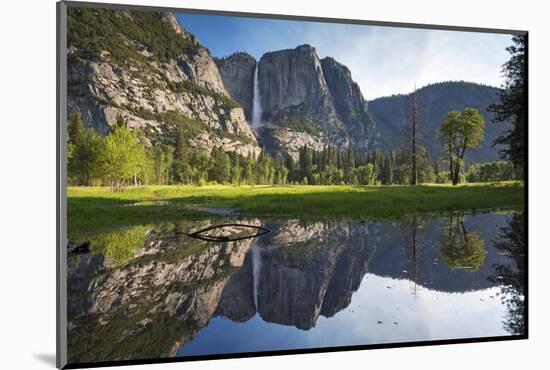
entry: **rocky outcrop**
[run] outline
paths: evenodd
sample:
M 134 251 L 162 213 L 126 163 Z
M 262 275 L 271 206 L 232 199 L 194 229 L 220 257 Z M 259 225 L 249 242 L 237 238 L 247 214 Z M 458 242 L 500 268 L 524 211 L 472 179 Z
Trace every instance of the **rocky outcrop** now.
M 375 122 L 368 110 L 367 104 L 363 97 L 359 87 L 353 80 L 349 69 L 332 58 L 319 59 L 314 46 L 302 45 L 296 48 L 267 53 L 259 61 L 259 83 L 264 125 L 259 131 L 262 146 L 268 151 L 277 152 L 285 152 L 296 158 L 298 154 L 298 149 L 306 145 L 319 150 L 329 143 L 340 148 L 350 145 L 357 151 L 365 152 L 377 148 L 379 140 Z
M 254 75 L 257 62 L 250 54 L 239 52 L 225 58 L 217 59 L 216 61 L 224 84 L 231 97 L 241 104 L 244 110 L 246 118 L 250 122 L 252 119 L 252 115 L 254 91 Z
M 327 142 L 327 136 L 333 142 L 341 141 L 343 125 L 338 119 L 322 69 L 321 62 L 314 48 L 309 45 L 301 45 L 294 49 L 281 50 L 264 54 L 258 64 L 258 84 L 261 98 L 262 114 L 262 120 L 265 124 L 260 131 L 262 145 L 266 148 L 275 150 L 297 156 L 297 149 L 308 143 L 315 143 L 320 146 Z M 321 135 L 326 138 L 320 140 Z
M 376 147 L 377 129 L 375 122 L 368 109 L 367 103 L 363 97 L 359 86 L 352 78 L 350 70 L 344 65 L 329 57 L 325 57 L 321 62 L 323 73 L 339 118 L 344 124 L 352 145 L 355 150 L 360 151 L 367 151 Z
M 69 14 L 68 77 L 68 110 L 80 110 L 86 126 L 93 127 L 101 134 L 107 133 L 119 114 L 125 118 L 130 128 L 148 127 L 162 134 L 175 122 L 194 122 L 209 139 L 190 142 L 209 151 L 216 146 L 221 146 L 227 151 L 258 155 L 260 150 L 253 132 L 249 127 L 242 107 L 232 99 L 226 89 L 216 63 L 208 51 L 197 42 L 193 36 L 181 27 L 172 13 L 151 13 L 132 11 L 100 11 L 90 13 L 89 17 L 101 18 L 109 22 L 95 24 L 94 29 L 103 33 L 105 41 L 100 46 L 90 45 L 90 36 L 82 25 L 89 21 L 83 14 L 85 10 L 71 9 Z M 146 22 L 153 30 L 145 30 L 151 32 L 148 39 L 126 22 Z M 117 28 L 108 28 L 107 23 L 114 24 Z M 150 38 L 159 38 L 152 43 Z M 162 40 L 157 33 L 163 33 Z
M 336 124 L 336 119 L 334 107 L 329 95 L 328 87 L 324 78 L 320 61 L 314 48 L 309 45 L 302 45 L 297 48 L 265 53 L 259 61 L 259 82 L 262 108 L 265 120 L 272 120 L 278 112 L 288 107 L 304 104 L 305 112 L 315 115 L 324 115 L 327 120 L 323 124 L 327 126 L 331 124 Z

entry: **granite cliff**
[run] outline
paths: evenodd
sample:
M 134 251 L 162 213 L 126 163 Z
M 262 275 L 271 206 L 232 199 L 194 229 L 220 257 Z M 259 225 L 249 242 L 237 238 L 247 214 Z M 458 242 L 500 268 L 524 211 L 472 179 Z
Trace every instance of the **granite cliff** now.
M 173 14 L 148 12 L 71 8 L 68 15 L 68 107 L 81 113 L 85 124 L 105 135 L 120 114 L 131 128 L 143 128 L 151 137 L 160 138 L 172 137 L 176 127 L 183 127 L 190 146 L 210 151 L 216 147 L 222 147 L 224 151 L 257 156 L 262 151 L 297 157 L 299 149 L 306 145 L 318 151 L 327 145 L 343 148 L 350 146 L 359 153 L 375 150 L 389 151 L 402 145 L 410 114 L 411 95 L 398 95 L 366 101 L 350 70 L 332 57 L 319 58 L 315 47 L 305 44 L 292 49 L 267 52 L 258 59 L 241 51 L 223 58 L 215 58 L 196 40 L 195 36 L 184 29 Z M 479 162 L 498 159 L 497 149 L 490 146 L 493 140 L 510 127 L 489 123 L 493 116 L 486 108 L 498 99 L 496 88 L 465 82 L 445 82 L 426 86 L 418 90 L 417 98 L 420 104 L 422 141 L 434 159 L 439 155 L 440 142 L 437 137 L 437 128 L 443 115 L 448 111 L 474 107 L 481 111 L 486 121 L 486 138 L 481 148 L 470 152 L 467 159 Z
M 260 150 L 254 134 L 248 126 L 242 106 L 233 99 L 227 91 L 217 66 L 209 51 L 197 42 L 194 36 L 183 29 L 173 14 L 131 11 L 114 11 L 71 8 L 68 15 L 68 109 L 80 111 L 86 125 L 94 128 L 101 134 L 107 133 L 119 114 L 125 119 L 129 128 L 143 128 L 160 135 L 168 135 L 174 126 L 181 125 L 185 128 L 191 145 L 210 150 L 216 146 L 245 155 L 251 154 L 258 155 Z

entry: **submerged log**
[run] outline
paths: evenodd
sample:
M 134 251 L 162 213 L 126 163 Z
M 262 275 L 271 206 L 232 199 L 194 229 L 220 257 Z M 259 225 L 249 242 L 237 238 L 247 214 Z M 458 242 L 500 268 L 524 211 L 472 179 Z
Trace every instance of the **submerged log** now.
M 194 232 L 190 233 L 179 233 L 195 238 L 206 241 L 217 242 L 224 242 L 237 241 L 251 238 L 255 238 L 271 232 L 271 230 L 261 226 L 242 224 L 232 223 L 227 224 L 223 224 L 210 226 Z M 248 228 L 257 230 L 256 234 L 252 234 L 243 236 L 238 232 L 236 237 L 233 237 L 225 235 L 209 235 L 208 232 L 215 230 L 220 230 L 224 228 L 232 228 L 230 227 L 244 228 Z

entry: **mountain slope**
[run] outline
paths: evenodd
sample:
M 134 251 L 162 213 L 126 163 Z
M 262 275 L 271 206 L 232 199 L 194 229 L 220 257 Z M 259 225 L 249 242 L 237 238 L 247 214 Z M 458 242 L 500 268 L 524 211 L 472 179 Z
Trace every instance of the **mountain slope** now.
M 173 14 L 148 12 L 69 8 L 68 18 L 68 110 L 79 109 L 86 125 L 94 128 L 102 134 L 106 134 L 119 113 L 126 119 L 129 127 L 143 127 L 158 137 L 170 136 L 177 125 L 183 127 L 190 145 L 210 150 L 219 145 L 227 151 L 236 151 L 245 155 L 260 152 L 255 136 L 247 124 L 242 107 L 229 96 L 216 64 L 208 51 L 196 41 L 195 37 L 181 27 Z
M 419 111 L 419 124 L 423 142 L 433 159 L 440 157 L 441 145 L 437 135 L 437 129 L 441 122 L 441 118 L 450 110 L 462 110 L 468 107 L 477 108 L 482 114 L 485 121 L 485 139 L 480 148 L 467 152 L 466 159 L 472 161 L 481 162 L 499 159 L 497 149 L 492 147 L 492 142 L 506 130 L 511 127 L 506 124 L 496 124 L 491 121 L 493 113 L 487 111 L 487 107 L 498 100 L 498 88 L 467 82 L 445 82 L 433 84 L 422 88 L 417 91 L 417 104 Z M 393 148 L 403 145 L 410 118 L 410 112 L 412 101 L 412 94 L 398 95 L 376 99 L 369 102 L 369 109 L 380 127 L 384 129 L 384 135 L 388 140 L 388 147 Z

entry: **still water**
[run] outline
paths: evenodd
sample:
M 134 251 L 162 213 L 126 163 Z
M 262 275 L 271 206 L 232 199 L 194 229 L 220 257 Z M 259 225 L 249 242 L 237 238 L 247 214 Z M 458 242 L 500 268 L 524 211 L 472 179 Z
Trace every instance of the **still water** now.
M 89 237 L 91 252 L 70 256 L 68 273 L 69 359 L 70 363 L 325 347 L 495 336 L 520 335 L 524 333 L 524 274 L 525 270 L 523 216 L 521 212 L 506 213 L 458 214 L 439 216 L 413 216 L 396 221 L 327 221 L 231 219 L 225 221 L 265 227 L 272 231 L 259 237 L 232 241 L 204 241 L 185 234 L 211 225 L 210 220 L 189 220 L 166 224 L 131 227 Z M 225 227 L 217 235 L 243 235 L 244 231 Z

